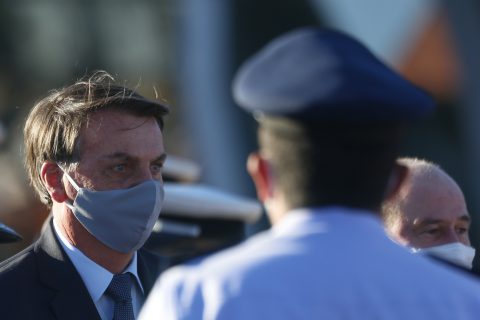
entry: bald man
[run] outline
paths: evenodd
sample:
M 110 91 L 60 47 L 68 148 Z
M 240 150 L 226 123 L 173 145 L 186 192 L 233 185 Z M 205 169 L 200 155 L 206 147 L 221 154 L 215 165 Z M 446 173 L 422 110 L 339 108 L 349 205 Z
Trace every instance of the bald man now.
M 401 244 L 412 248 L 412 251 L 429 254 L 469 269 L 473 268 L 472 263 L 475 253 L 475 249 L 471 247 L 469 238 L 470 218 L 463 193 L 455 181 L 436 164 L 422 160 L 410 158 L 401 158 L 397 160 L 397 165 L 404 168 L 405 175 L 403 180 L 396 192 L 383 204 L 382 215 L 386 229 L 392 239 Z

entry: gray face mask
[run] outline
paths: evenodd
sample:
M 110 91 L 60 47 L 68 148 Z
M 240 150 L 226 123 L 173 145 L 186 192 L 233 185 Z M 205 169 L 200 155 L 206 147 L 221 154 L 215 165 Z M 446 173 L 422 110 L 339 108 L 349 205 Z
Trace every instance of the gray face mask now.
M 66 177 L 77 191 L 77 195 L 73 204 L 67 204 L 76 218 L 88 232 L 108 247 L 123 253 L 129 253 L 138 250 L 148 238 L 159 215 L 163 203 L 164 193 L 162 182 L 154 180 L 148 180 L 131 188 L 102 191 L 96 191 L 80 188 L 72 178 L 65 172 Z

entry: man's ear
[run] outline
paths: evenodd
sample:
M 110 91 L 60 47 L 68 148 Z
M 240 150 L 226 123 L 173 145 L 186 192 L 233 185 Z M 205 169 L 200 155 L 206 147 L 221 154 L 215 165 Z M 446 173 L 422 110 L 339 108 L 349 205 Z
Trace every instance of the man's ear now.
M 404 165 L 396 162 L 393 169 L 388 182 L 387 186 L 384 200 L 387 201 L 392 199 L 399 191 L 407 177 L 409 169 Z
M 258 199 L 262 202 L 266 200 L 271 197 L 271 193 L 272 187 L 271 185 L 270 166 L 267 160 L 266 160 L 258 153 L 253 153 L 249 155 L 247 162 L 247 169 L 255 185 Z
M 52 201 L 60 203 L 65 201 L 69 199 L 66 193 L 64 185 L 62 182 L 63 172 L 56 163 L 47 161 L 42 164 L 42 165 L 40 174 L 43 182 L 49 194 L 52 199 Z

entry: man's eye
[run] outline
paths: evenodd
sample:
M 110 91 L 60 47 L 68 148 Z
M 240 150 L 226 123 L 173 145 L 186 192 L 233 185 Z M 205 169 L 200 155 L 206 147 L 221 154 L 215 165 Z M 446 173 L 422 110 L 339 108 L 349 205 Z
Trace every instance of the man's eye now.
M 118 164 L 120 165 L 116 165 L 112 167 L 112 170 L 115 172 L 119 172 L 119 173 L 127 171 L 126 170 L 126 166 L 122 164 Z
M 456 228 L 457 233 L 459 234 L 463 234 L 468 233 L 469 229 L 468 231 L 468 228 L 465 228 L 461 227 L 460 228 Z
M 430 229 L 426 229 L 421 233 L 424 234 L 434 236 L 438 234 L 439 233 L 439 229 L 437 228 L 428 228 Z
M 155 165 L 151 165 L 151 171 L 154 173 L 161 173 L 162 169 L 162 166 L 161 165 L 153 164 Z

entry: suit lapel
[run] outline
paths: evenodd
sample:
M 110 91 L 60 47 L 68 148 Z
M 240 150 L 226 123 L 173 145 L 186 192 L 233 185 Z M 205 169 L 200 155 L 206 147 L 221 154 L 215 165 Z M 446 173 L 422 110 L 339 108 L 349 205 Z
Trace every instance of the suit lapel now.
M 140 280 L 145 293 L 145 297 L 147 297 L 151 290 L 157 278 L 160 274 L 162 272 L 172 265 L 169 259 L 161 257 L 145 250 L 146 249 L 142 249 L 138 251 L 137 260 L 137 268 Z
M 40 280 L 44 286 L 48 287 L 55 292 L 51 304 L 52 310 L 58 319 L 100 319 L 98 312 L 80 276 L 58 241 L 53 230 L 53 221 L 51 218 L 49 223 L 35 247 Z

